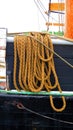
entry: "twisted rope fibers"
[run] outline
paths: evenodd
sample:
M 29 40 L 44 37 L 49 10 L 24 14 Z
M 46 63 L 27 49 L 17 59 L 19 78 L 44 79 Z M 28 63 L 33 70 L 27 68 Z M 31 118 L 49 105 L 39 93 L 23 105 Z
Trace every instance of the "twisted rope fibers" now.
M 58 79 L 56 72 L 54 63 L 53 52 L 52 52 L 38 42 L 40 41 L 44 43 L 44 44 L 52 50 L 53 50 L 53 45 L 50 38 L 48 34 L 42 33 L 34 33 L 30 32 L 30 36 L 20 35 L 16 35 L 14 38 L 14 67 L 13 78 L 14 86 L 19 92 L 22 89 L 26 91 L 38 92 L 44 90 L 48 91 L 49 92 L 54 89 L 58 89 L 58 91 L 62 92 Z M 60 112 L 64 110 L 66 106 L 66 103 L 65 98 L 66 97 L 62 96 L 63 106 L 60 108 L 56 108 L 53 101 L 53 97 L 51 95 L 50 98 L 50 102 L 52 107 L 55 111 Z M 52 75 L 54 79 L 54 83 L 52 83 L 51 79 L 51 75 Z M 17 84 L 17 80 L 18 78 L 18 82 Z M 39 40 L 34 40 L 37 39 Z M 18 70 L 18 75 L 17 73 Z M 35 38 L 32 38 L 33 37 Z

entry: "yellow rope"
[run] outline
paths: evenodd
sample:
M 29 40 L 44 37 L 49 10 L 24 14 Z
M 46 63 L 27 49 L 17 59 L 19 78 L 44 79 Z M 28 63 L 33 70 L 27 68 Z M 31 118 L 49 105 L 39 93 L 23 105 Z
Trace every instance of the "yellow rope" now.
M 56 89 L 61 92 L 62 92 L 61 88 L 59 84 L 58 78 L 56 72 L 54 63 L 53 52 L 52 52 L 47 48 L 51 48 L 49 49 L 53 50 L 53 45 L 50 38 L 48 34 L 42 33 L 33 33 L 31 32 L 29 36 L 21 35 L 16 35 L 14 38 L 14 64 L 13 79 L 15 88 L 19 91 L 22 89 L 28 91 L 28 90 L 34 92 L 38 92 L 42 90 L 47 90 L 48 92 L 54 89 Z M 55 111 L 60 112 L 64 110 L 66 106 L 66 103 L 65 98 L 63 95 L 62 98 L 63 104 L 61 108 L 56 108 L 53 102 L 53 98 L 54 97 L 50 96 L 50 102 L 52 107 Z M 51 78 L 51 74 L 54 78 L 54 83 L 52 83 Z M 45 44 L 44 45 L 40 44 L 40 42 Z

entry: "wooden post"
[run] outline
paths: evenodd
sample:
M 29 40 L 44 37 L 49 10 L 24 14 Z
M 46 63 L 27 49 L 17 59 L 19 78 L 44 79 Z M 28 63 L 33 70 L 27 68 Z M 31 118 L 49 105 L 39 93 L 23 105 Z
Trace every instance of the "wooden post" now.
M 65 0 L 65 6 L 66 4 L 65 9 L 65 13 L 66 11 L 65 18 L 65 28 L 64 35 L 65 37 L 73 39 L 73 0 Z

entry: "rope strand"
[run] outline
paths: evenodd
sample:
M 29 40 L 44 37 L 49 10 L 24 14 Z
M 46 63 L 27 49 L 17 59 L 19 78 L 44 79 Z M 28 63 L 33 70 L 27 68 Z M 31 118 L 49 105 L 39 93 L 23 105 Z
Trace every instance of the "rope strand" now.
M 15 87 L 18 91 L 22 89 L 27 91 L 38 92 L 42 90 L 45 90 L 49 92 L 57 88 L 58 91 L 62 92 L 61 87 L 60 87 L 58 79 L 55 68 L 53 54 L 54 50 L 53 49 L 53 45 L 50 38 L 48 34 L 42 33 L 32 33 L 31 31 L 30 36 L 26 36 L 22 35 L 15 36 L 14 41 L 14 72 L 13 77 L 14 85 Z M 60 112 L 64 110 L 66 106 L 66 103 L 65 98 L 66 97 L 62 96 L 62 100 L 63 104 L 61 108 L 59 108 L 59 109 L 55 107 L 53 102 L 53 98 L 54 97 L 50 96 L 50 102 L 53 109 L 54 110 L 58 112 Z M 51 73 L 54 79 L 54 83 L 52 83 L 51 78 Z M 18 79 L 18 84 L 20 85 L 17 85 L 17 83 L 16 79 Z M 15 69 L 18 68 L 19 68 L 19 70 Z M 42 43 L 44 44 L 39 44 Z M 18 62 L 19 60 L 19 64 Z M 51 50 L 53 51 L 50 51 Z M 18 73 L 17 72 L 18 70 Z M 18 78 L 17 76 L 18 75 Z

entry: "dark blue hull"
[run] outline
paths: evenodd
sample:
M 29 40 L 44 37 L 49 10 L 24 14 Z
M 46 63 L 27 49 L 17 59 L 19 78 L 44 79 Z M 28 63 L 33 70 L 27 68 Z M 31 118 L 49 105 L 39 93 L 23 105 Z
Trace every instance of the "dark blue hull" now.
M 58 130 L 56 129 L 62 130 L 66 129 L 67 130 L 72 130 L 73 128 L 73 122 L 72 124 L 73 118 L 73 98 L 71 97 L 66 97 L 67 105 L 66 109 L 62 112 L 56 112 L 52 109 L 50 105 L 49 96 L 41 95 L 26 95 L 8 94 L 2 94 L 4 93 L 0 94 L 0 129 L 7 130 L 14 130 L 12 129 L 19 130 L 24 130 L 22 129 L 29 130 L 46 130 L 50 129 L 51 130 Z M 54 98 L 55 105 L 60 107 L 59 104 L 62 105 L 62 103 L 61 98 L 55 97 Z

